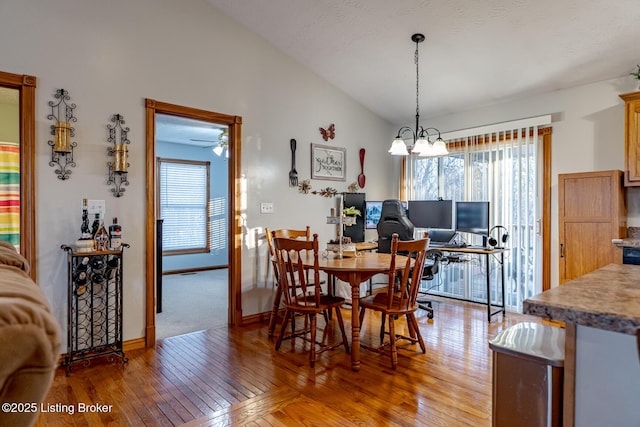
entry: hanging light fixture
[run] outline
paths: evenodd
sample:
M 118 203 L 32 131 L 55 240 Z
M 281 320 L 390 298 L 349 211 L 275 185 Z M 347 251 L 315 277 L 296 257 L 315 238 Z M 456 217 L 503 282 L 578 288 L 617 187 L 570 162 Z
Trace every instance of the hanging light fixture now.
M 436 128 L 430 127 L 425 128 L 419 125 L 419 48 L 419 44 L 425 40 L 425 35 L 418 33 L 412 35 L 411 40 L 416 43 L 416 48 L 414 56 L 416 67 L 416 125 L 415 130 L 408 126 L 404 126 L 400 128 L 388 152 L 393 155 L 409 155 L 411 150 L 411 154 L 418 154 L 422 156 L 439 156 L 449 154 L 446 146 L 440 135 L 440 131 Z M 409 132 L 412 138 L 411 142 L 407 143 L 402 136 Z

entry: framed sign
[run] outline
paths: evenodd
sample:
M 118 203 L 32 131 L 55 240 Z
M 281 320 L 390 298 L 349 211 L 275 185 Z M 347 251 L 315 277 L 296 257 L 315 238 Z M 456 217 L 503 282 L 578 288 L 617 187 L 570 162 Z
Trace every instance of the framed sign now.
M 321 145 L 311 143 L 311 179 L 318 179 L 342 181 L 346 181 L 346 149 L 330 146 Z

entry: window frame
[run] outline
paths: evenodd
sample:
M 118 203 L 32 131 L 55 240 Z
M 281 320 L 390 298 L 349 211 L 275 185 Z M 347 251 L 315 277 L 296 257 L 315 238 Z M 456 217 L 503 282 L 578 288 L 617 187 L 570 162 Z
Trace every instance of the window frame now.
M 157 168 L 157 186 L 156 190 L 158 195 L 157 200 L 157 211 L 160 217 L 162 217 L 162 211 L 161 207 L 162 193 L 161 184 L 162 180 L 161 167 L 162 163 L 167 163 L 186 164 L 194 166 L 204 167 L 206 175 L 205 182 L 206 187 L 205 192 L 205 204 L 204 208 L 205 222 L 205 246 L 183 249 L 171 249 L 167 250 L 163 248 L 162 255 L 165 256 L 180 255 L 202 253 L 210 253 L 211 249 L 211 238 L 210 234 L 211 230 L 210 209 L 210 168 L 211 166 L 209 161 L 203 161 L 169 158 L 162 158 L 158 157 L 156 162 Z

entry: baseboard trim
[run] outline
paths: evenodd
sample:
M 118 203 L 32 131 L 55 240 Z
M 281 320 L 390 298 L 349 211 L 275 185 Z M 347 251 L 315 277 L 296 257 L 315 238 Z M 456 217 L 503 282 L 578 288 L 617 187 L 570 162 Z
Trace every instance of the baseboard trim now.
M 241 325 L 239 326 L 244 326 L 257 323 L 261 323 L 268 322 L 271 314 L 270 310 L 269 312 L 265 312 L 249 315 L 241 318 Z

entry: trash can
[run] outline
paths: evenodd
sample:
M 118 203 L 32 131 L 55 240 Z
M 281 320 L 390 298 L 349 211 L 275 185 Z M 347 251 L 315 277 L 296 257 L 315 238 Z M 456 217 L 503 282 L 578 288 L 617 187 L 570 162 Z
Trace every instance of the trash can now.
M 564 329 L 535 323 L 524 322 L 510 327 L 502 331 L 493 339 L 489 340 L 489 346 L 493 352 L 492 407 L 492 426 L 497 427 L 521 427 L 562 426 L 563 369 L 564 365 Z

